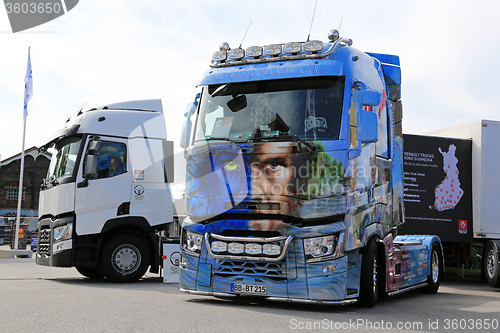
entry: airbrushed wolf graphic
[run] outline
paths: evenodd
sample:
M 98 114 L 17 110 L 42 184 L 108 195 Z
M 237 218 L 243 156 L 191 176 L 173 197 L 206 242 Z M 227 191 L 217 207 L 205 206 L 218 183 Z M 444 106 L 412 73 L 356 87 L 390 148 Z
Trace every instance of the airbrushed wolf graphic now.
M 61 16 L 68 12 L 78 4 L 79 0 L 4 0 L 5 7 L 7 12 L 13 33 L 29 29 L 48 22 Z

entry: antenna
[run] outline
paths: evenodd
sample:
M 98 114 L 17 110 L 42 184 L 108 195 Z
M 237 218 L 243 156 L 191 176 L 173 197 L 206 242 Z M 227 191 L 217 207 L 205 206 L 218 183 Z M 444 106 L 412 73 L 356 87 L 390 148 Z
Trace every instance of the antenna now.
M 251 25 L 252 21 L 250 21 L 250 23 L 245 33 L 241 42 L 239 46 L 240 49 L 241 47 L 243 42 L 246 36 Z
M 307 42 L 308 42 L 310 38 L 310 34 L 311 32 L 312 26 L 314 19 L 316 9 L 318 1 L 319 0 L 316 0 L 315 6 L 311 22 L 309 33 L 307 38 Z
M 100 88 L 101 87 L 98 87 L 88 100 L 79 108 L 79 111 L 81 111 L 86 104 L 90 101 Z
M 339 26 L 338 31 L 340 34 L 340 29 L 343 19 L 343 17 L 341 17 L 340 23 Z

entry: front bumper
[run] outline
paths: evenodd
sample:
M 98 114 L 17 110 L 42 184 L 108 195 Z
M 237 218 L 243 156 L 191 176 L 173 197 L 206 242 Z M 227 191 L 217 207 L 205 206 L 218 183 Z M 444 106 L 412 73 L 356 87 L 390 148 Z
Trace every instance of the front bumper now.
M 300 303 L 315 304 L 338 305 L 344 305 L 353 304 L 357 302 L 356 298 L 335 301 L 319 300 L 302 299 L 296 298 L 272 297 L 264 297 L 268 300 L 273 301 L 283 302 Z M 224 293 L 216 292 L 211 292 L 192 290 L 181 288 L 179 288 L 179 291 L 189 294 L 205 296 L 222 297 L 237 297 L 237 294 Z
M 319 262 L 305 263 L 302 239 L 294 239 L 282 261 L 272 263 L 246 259 L 242 260 L 213 258 L 204 248 L 199 257 L 181 250 L 180 279 L 180 291 L 191 294 L 207 296 L 224 297 L 242 296 L 261 297 L 274 301 L 312 303 L 338 305 L 350 304 L 356 302 L 357 294 L 348 296 L 347 292 L 348 288 L 348 261 L 347 256 L 335 259 Z M 267 293 L 239 293 L 232 290 L 235 284 L 265 286 Z
M 39 240 L 35 261 L 39 265 L 58 267 L 72 267 L 72 259 L 73 239 L 67 239 L 56 242 L 54 240 L 54 228 L 65 225 L 69 223 L 74 223 L 74 217 L 70 216 L 52 220 L 54 219 L 47 218 L 43 219 L 38 222 Z

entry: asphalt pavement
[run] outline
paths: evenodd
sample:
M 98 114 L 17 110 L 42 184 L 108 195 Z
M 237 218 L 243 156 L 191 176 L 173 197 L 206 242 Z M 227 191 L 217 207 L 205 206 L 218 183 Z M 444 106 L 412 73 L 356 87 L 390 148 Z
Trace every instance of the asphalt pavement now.
M 357 305 L 338 307 L 315 305 L 279 303 L 258 299 L 243 298 L 233 301 L 183 294 L 178 291 L 178 284 L 164 284 L 159 274 L 147 274 L 137 283 L 117 284 L 102 280 L 90 280 L 81 276 L 74 268 L 58 268 L 39 266 L 34 263 L 34 259 L 0 259 L 0 328 L 3 332 L 222 332 L 351 332 L 498 332 L 500 328 L 500 290 L 491 288 L 484 284 L 444 281 L 437 294 L 428 295 L 417 292 L 411 292 L 380 301 L 375 308 L 364 308 Z

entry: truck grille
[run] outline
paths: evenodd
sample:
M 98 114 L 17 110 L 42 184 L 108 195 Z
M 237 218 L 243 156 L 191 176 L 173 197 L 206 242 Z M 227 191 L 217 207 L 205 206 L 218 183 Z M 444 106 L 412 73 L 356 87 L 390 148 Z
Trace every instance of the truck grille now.
M 39 240 L 38 244 L 37 249 L 38 254 L 50 255 L 50 241 L 51 229 L 49 228 L 44 228 L 39 231 Z
M 37 250 L 39 254 L 43 254 L 48 255 L 50 250 L 50 245 L 48 244 L 38 244 L 37 249 Z
M 215 265 L 215 273 L 221 275 L 239 275 L 258 276 L 283 279 L 286 279 L 286 267 L 285 263 L 279 262 L 246 261 L 239 260 L 217 259 Z
M 50 240 L 50 229 L 41 229 L 39 233 L 39 242 L 49 242 Z

